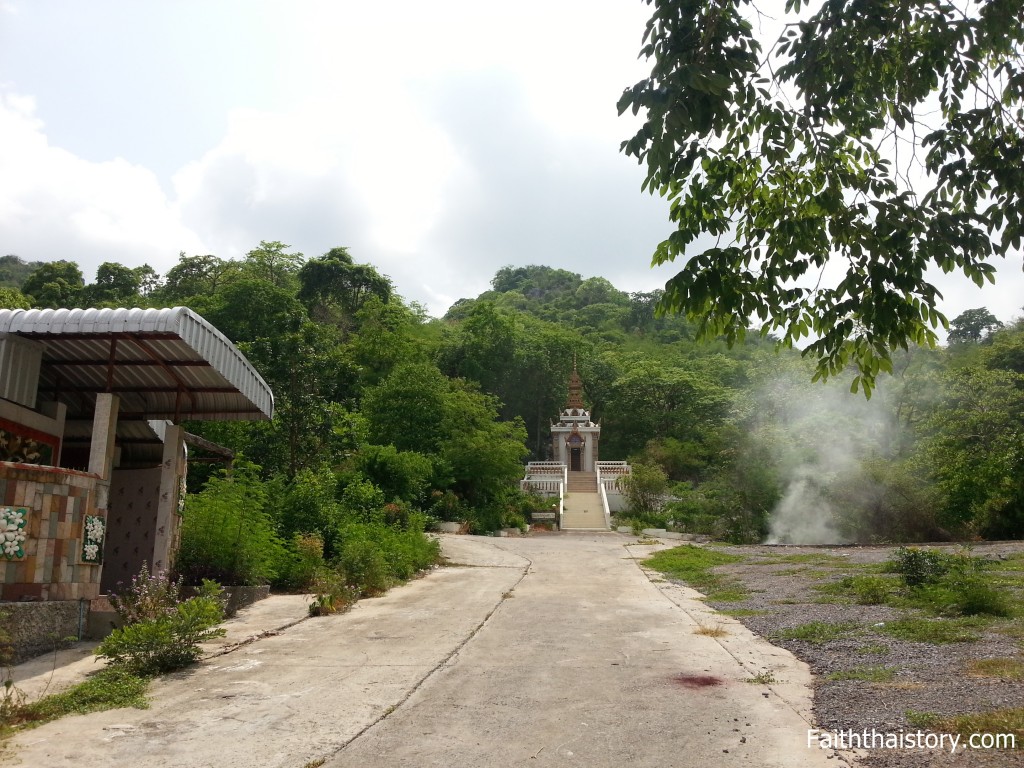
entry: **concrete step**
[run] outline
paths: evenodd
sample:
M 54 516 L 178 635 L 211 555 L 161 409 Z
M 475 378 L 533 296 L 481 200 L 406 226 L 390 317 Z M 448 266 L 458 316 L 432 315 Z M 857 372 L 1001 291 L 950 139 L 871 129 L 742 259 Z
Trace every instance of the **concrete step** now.
M 606 529 L 605 519 L 600 497 L 597 493 L 578 493 L 572 493 L 564 499 L 562 522 L 562 529 Z

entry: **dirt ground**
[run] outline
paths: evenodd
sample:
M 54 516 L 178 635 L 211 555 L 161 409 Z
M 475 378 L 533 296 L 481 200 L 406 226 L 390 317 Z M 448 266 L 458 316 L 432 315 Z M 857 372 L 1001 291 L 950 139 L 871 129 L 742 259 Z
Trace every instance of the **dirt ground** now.
M 977 675 L 971 664 L 984 659 L 1024 659 L 1024 618 L 1019 616 L 971 629 L 979 637 L 976 641 L 938 644 L 900 640 L 884 632 L 885 625 L 905 615 L 923 615 L 917 611 L 883 605 L 862 605 L 849 598 L 822 591 L 821 587 L 890 559 L 894 547 L 803 547 L 791 546 L 715 547 L 745 557 L 744 562 L 717 567 L 713 573 L 741 581 L 751 593 L 743 602 L 706 601 L 711 606 L 729 613 L 756 633 L 793 652 L 810 666 L 815 678 L 814 709 L 818 725 L 827 729 L 861 731 L 872 728 L 887 733 L 918 731 L 913 712 L 949 716 L 1014 707 L 1024 707 L 1024 681 Z M 874 768 L 907 768 L 951 763 L 960 766 L 999 766 L 1024 764 L 1024 744 L 1019 743 L 1017 752 L 965 750 L 951 760 L 948 753 L 903 749 L 873 749 L 862 762 Z M 1013 557 L 1024 552 L 1022 541 L 972 545 L 970 555 L 1004 562 L 998 577 L 1019 593 L 1024 562 Z M 819 643 L 780 637 L 780 632 L 812 622 L 848 625 L 842 637 Z M 892 680 L 871 683 L 862 679 L 829 679 L 839 672 L 887 667 Z M 960 547 L 934 545 L 954 552 Z

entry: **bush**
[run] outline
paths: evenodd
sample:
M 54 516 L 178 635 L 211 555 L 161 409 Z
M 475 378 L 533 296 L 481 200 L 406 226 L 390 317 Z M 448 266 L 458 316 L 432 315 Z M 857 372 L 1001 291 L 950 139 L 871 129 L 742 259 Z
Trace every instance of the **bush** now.
M 175 569 L 187 584 L 199 584 L 204 579 L 211 579 L 224 584 L 249 585 L 265 584 L 273 580 L 284 557 L 285 549 L 266 511 L 267 488 L 257 475 L 258 466 L 237 459 L 233 471 L 210 479 L 200 493 L 187 495 L 181 538 Z
M 313 581 L 314 600 L 309 607 L 310 616 L 320 616 L 333 614 L 343 610 L 356 601 L 359 595 L 356 589 L 346 584 L 340 574 L 328 568 L 320 568 Z
M 951 566 L 950 558 L 942 552 L 912 547 L 901 547 L 894 551 L 894 556 L 890 564 L 892 570 L 901 575 L 906 585 L 912 587 L 934 582 L 948 572 Z
M 317 533 L 302 534 L 298 533 L 293 536 L 283 561 L 278 570 L 278 576 L 273 585 L 292 591 L 302 591 L 313 590 L 321 571 L 325 568 L 324 551 L 324 543 L 322 537 Z
M 199 644 L 224 635 L 224 630 L 215 627 L 223 620 L 223 607 L 219 598 L 219 586 L 206 581 L 200 595 L 177 604 L 172 611 L 116 629 L 97 647 L 96 654 L 136 675 L 152 676 L 182 668 L 199 660 L 202 654 Z
M 345 576 L 347 583 L 358 590 L 362 596 L 376 595 L 385 591 L 391 584 L 389 569 L 381 548 L 374 542 L 364 538 L 356 538 L 344 543 L 338 565 Z
M 875 605 L 884 604 L 889 598 L 893 584 L 887 578 L 861 575 L 857 576 L 845 577 L 839 581 L 839 585 L 842 591 L 851 593 L 859 604 L 866 605 Z
M 123 624 L 132 624 L 166 615 L 173 612 L 180 600 L 180 580 L 169 579 L 163 574 L 149 574 L 148 564 L 144 562 L 139 573 L 132 580 L 131 584 L 122 593 L 112 593 L 109 598 L 112 606 Z

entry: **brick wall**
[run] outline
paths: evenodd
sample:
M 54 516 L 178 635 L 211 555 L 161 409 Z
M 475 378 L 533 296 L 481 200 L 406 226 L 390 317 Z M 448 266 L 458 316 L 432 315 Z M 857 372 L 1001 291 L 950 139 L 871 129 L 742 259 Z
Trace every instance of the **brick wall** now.
M 95 475 L 59 468 L 0 462 L 0 505 L 26 508 L 28 512 L 26 530 L 25 557 L 12 561 L 0 555 L 0 601 L 92 599 L 98 595 L 102 565 L 81 562 L 83 527 L 86 515 L 105 515 L 105 510 L 96 510 L 95 503 L 98 479 Z

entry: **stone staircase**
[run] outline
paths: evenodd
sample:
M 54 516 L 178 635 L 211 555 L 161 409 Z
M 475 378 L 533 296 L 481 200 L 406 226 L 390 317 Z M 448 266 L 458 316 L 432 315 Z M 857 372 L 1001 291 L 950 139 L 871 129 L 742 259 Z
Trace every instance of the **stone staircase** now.
M 567 495 L 564 499 L 562 521 L 562 530 L 607 530 L 595 473 L 591 472 L 568 472 L 568 480 Z

